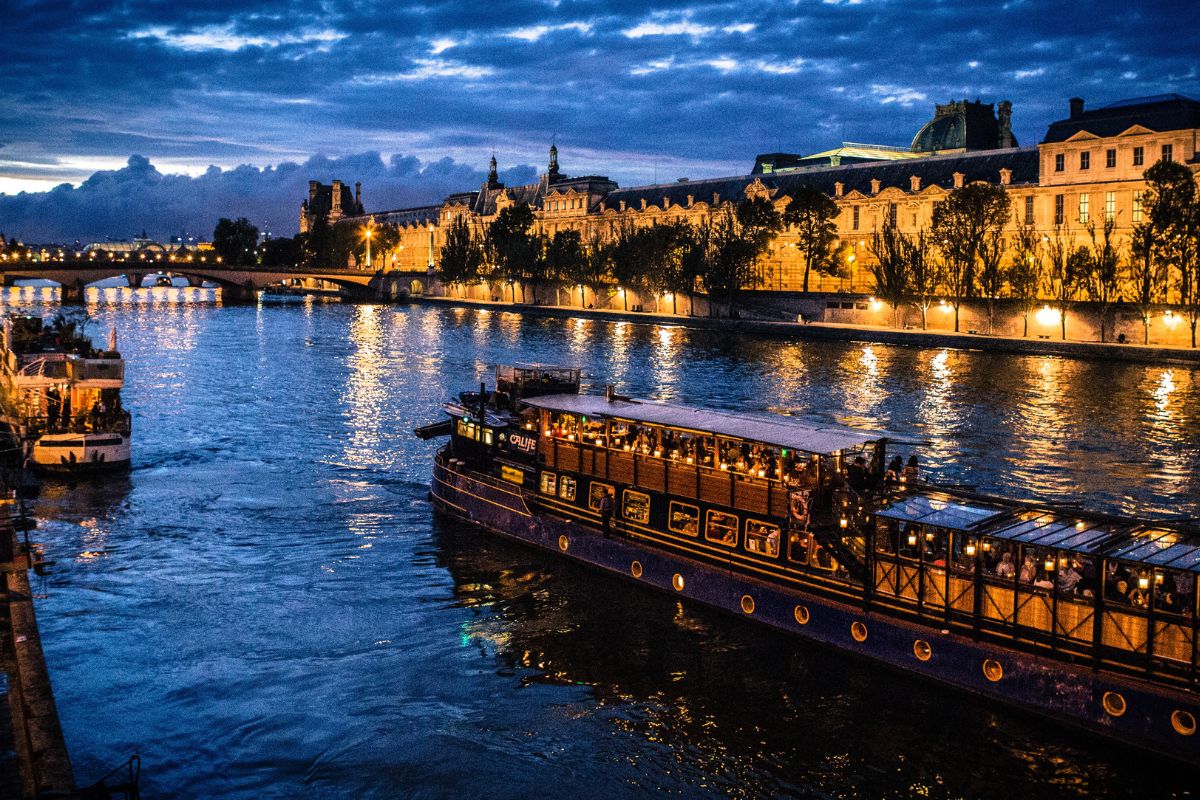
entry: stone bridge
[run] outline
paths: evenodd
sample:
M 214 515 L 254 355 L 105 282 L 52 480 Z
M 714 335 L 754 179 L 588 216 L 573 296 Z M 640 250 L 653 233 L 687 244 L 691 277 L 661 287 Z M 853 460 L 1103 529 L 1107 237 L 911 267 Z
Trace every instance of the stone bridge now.
M 411 296 L 425 294 L 434 278 L 425 271 L 373 271 L 349 269 L 307 269 L 236 267 L 207 262 L 77 259 L 67 258 L 55 260 L 0 261 L 0 277 L 6 287 L 21 279 L 47 280 L 61 285 L 63 303 L 83 303 L 86 286 L 104 280 L 124 276 L 131 288 L 139 288 L 146 276 L 158 274 L 183 277 L 196 287 L 208 281 L 220 287 L 224 301 L 253 301 L 257 290 L 292 279 L 314 279 L 332 283 L 350 295 L 364 299 L 403 300 Z

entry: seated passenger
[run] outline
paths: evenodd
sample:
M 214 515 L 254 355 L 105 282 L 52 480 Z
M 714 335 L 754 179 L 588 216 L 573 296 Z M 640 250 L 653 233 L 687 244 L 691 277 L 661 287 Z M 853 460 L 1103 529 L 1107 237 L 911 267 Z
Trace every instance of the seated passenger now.
M 1033 555 L 1025 555 L 1018 578 L 1021 583 L 1032 584 L 1036 578 L 1038 569 Z
M 1072 561 L 1070 565 L 1060 571 L 1058 578 L 1058 587 L 1061 592 L 1068 594 L 1075 594 L 1078 584 L 1083 580 L 1083 576 L 1078 568 L 1078 562 Z
M 1118 579 L 1114 583 L 1111 589 L 1106 589 L 1105 599 L 1110 602 L 1125 605 L 1130 605 L 1131 601 L 1129 595 L 1129 584 L 1124 580 Z
M 903 473 L 906 482 L 911 483 L 916 481 L 919 476 L 919 469 L 917 456 L 913 453 L 908 460 Z
M 1006 551 L 1001 554 L 1000 561 L 996 564 L 994 573 L 997 578 L 1010 579 L 1016 574 L 1016 570 L 1011 551 Z
M 1050 575 L 1043 569 L 1039 569 L 1038 574 L 1032 585 L 1042 589 L 1054 589 L 1054 583 L 1051 579 Z
M 868 485 L 868 478 L 865 459 L 861 456 L 857 456 L 847 469 L 847 484 L 855 491 L 861 493 L 867 489 Z

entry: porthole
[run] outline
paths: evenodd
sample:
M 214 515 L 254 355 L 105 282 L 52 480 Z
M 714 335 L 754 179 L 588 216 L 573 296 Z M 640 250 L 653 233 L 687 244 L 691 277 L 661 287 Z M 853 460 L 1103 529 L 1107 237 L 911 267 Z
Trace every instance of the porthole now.
M 558 539 L 558 546 L 560 550 L 566 552 L 569 546 L 569 538 L 565 535 L 560 535 Z
M 984 659 L 982 669 L 984 676 L 991 682 L 999 682 L 1003 677 L 1004 672 L 1001 663 L 993 659 Z
M 1196 733 L 1197 727 L 1197 722 L 1195 717 L 1191 712 L 1180 710 L 1174 710 L 1171 715 L 1171 724 L 1176 733 L 1182 736 L 1190 736 Z
M 807 625 L 810 619 L 810 615 L 808 609 L 802 605 L 797 605 L 794 609 L 794 618 L 799 625 Z
M 639 579 L 643 576 L 643 567 L 641 563 L 635 560 L 632 563 L 630 568 L 631 574 L 634 578 Z
M 915 657 L 920 661 L 924 662 L 930 660 L 932 656 L 932 647 L 927 641 L 918 639 L 913 642 L 913 652 Z
M 860 642 L 860 643 L 866 641 L 868 634 L 867 626 L 862 621 L 854 621 L 851 626 L 851 634 L 855 641 Z
M 1102 700 L 1102 705 L 1106 713 L 1114 717 L 1120 717 L 1126 712 L 1127 708 L 1126 702 L 1121 694 L 1109 691 L 1104 693 Z
M 683 591 L 685 584 L 684 578 L 681 574 L 677 573 L 672 576 L 672 585 L 676 591 Z
M 749 595 L 743 595 L 740 602 L 741 610 L 746 614 L 753 614 L 756 607 L 754 599 Z

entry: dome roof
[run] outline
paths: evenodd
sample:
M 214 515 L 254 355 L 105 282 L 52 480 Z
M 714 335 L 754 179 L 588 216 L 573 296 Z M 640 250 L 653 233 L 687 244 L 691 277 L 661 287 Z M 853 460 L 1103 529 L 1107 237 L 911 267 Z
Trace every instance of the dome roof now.
M 1003 142 L 1001 121 L 997 119 L 993 105 L 963 100 L 935 105 L 935 116 L 920 129 L 914 138 L 910 149 L 914 152 L 936 152 L 962 150 L 985 150 L 1017 145 L 1009 130 L 1009 142 Z M 1012 106 L 1002 102 L 1002 112 L 1009 113 Z

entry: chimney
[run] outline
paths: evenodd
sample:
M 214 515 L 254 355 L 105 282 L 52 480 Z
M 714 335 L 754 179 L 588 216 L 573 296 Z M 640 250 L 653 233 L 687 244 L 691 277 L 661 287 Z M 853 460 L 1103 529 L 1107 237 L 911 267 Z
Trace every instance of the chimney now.
M 342 183 L 339 179 L 332 182 L 331 203 L 331 212 L 336 215 L 341 213 Z
M 665 210 L 669 209 L 670 203 L 669 197 L 664 196 L 663 200 L 664 200 L 662 208 Z
M 878 179 L 873 179 L 870 181 L 871 191 L 872 194 L 878 194 L 880 190 L 881 186 L 881 181 Z
M 644 197 L 640 199 L 640 202 L 641 210 L 645 210 L 647 206 L 647 202 L 645 198 Z
M 694 196 L 690 194 L 688 195 L 687 196 L 687 207 L 689 208 L 693 205 L 694 201 Z
M 1000 184 L 1003 186 L 1008 186 L 1011 182 L 1012 173 L 1011 169 L 1005 168 L 1000 169 Z
M 921 181 L 920 176 L 914 175 L 910 177 L 910 191 L 915 193 L 920 191 Z
M 1070 117 L 1072 120 L 1082 115 L 1084 108 L 1084 102 L 1083 98 L 1075 97 L 1069 99 Z
M 844 193 L 844 183 L 839 181 L 840 182 L 835 182 L 835 197 L 842 197 Z
M 713 196 L 713 206 L 715 206 L 719 205 L 720 200 L 719 199 L 719 193 L 714 193 Z
M 619 210 L 623 213 L 626 209 L 626 201 L 622 200 L 620 201 L 619 202 Z
M 997 144 L 999 148 L 1005 149 L 1014 147 L 1014 141 L 1011 128 L 1012 103 L 1007 100 L 1002 100 L 998 106 L 998 119 L 999 127 Z
M 953 187 L 956 189 L 962 188 L 964 184 L 965 175 L 960 172 L 954 172 L 953 175 Z
M 361 201 L 361 182 L 355 182 L 355 199 L 356 213 L 362 213 L 363 209 Z

